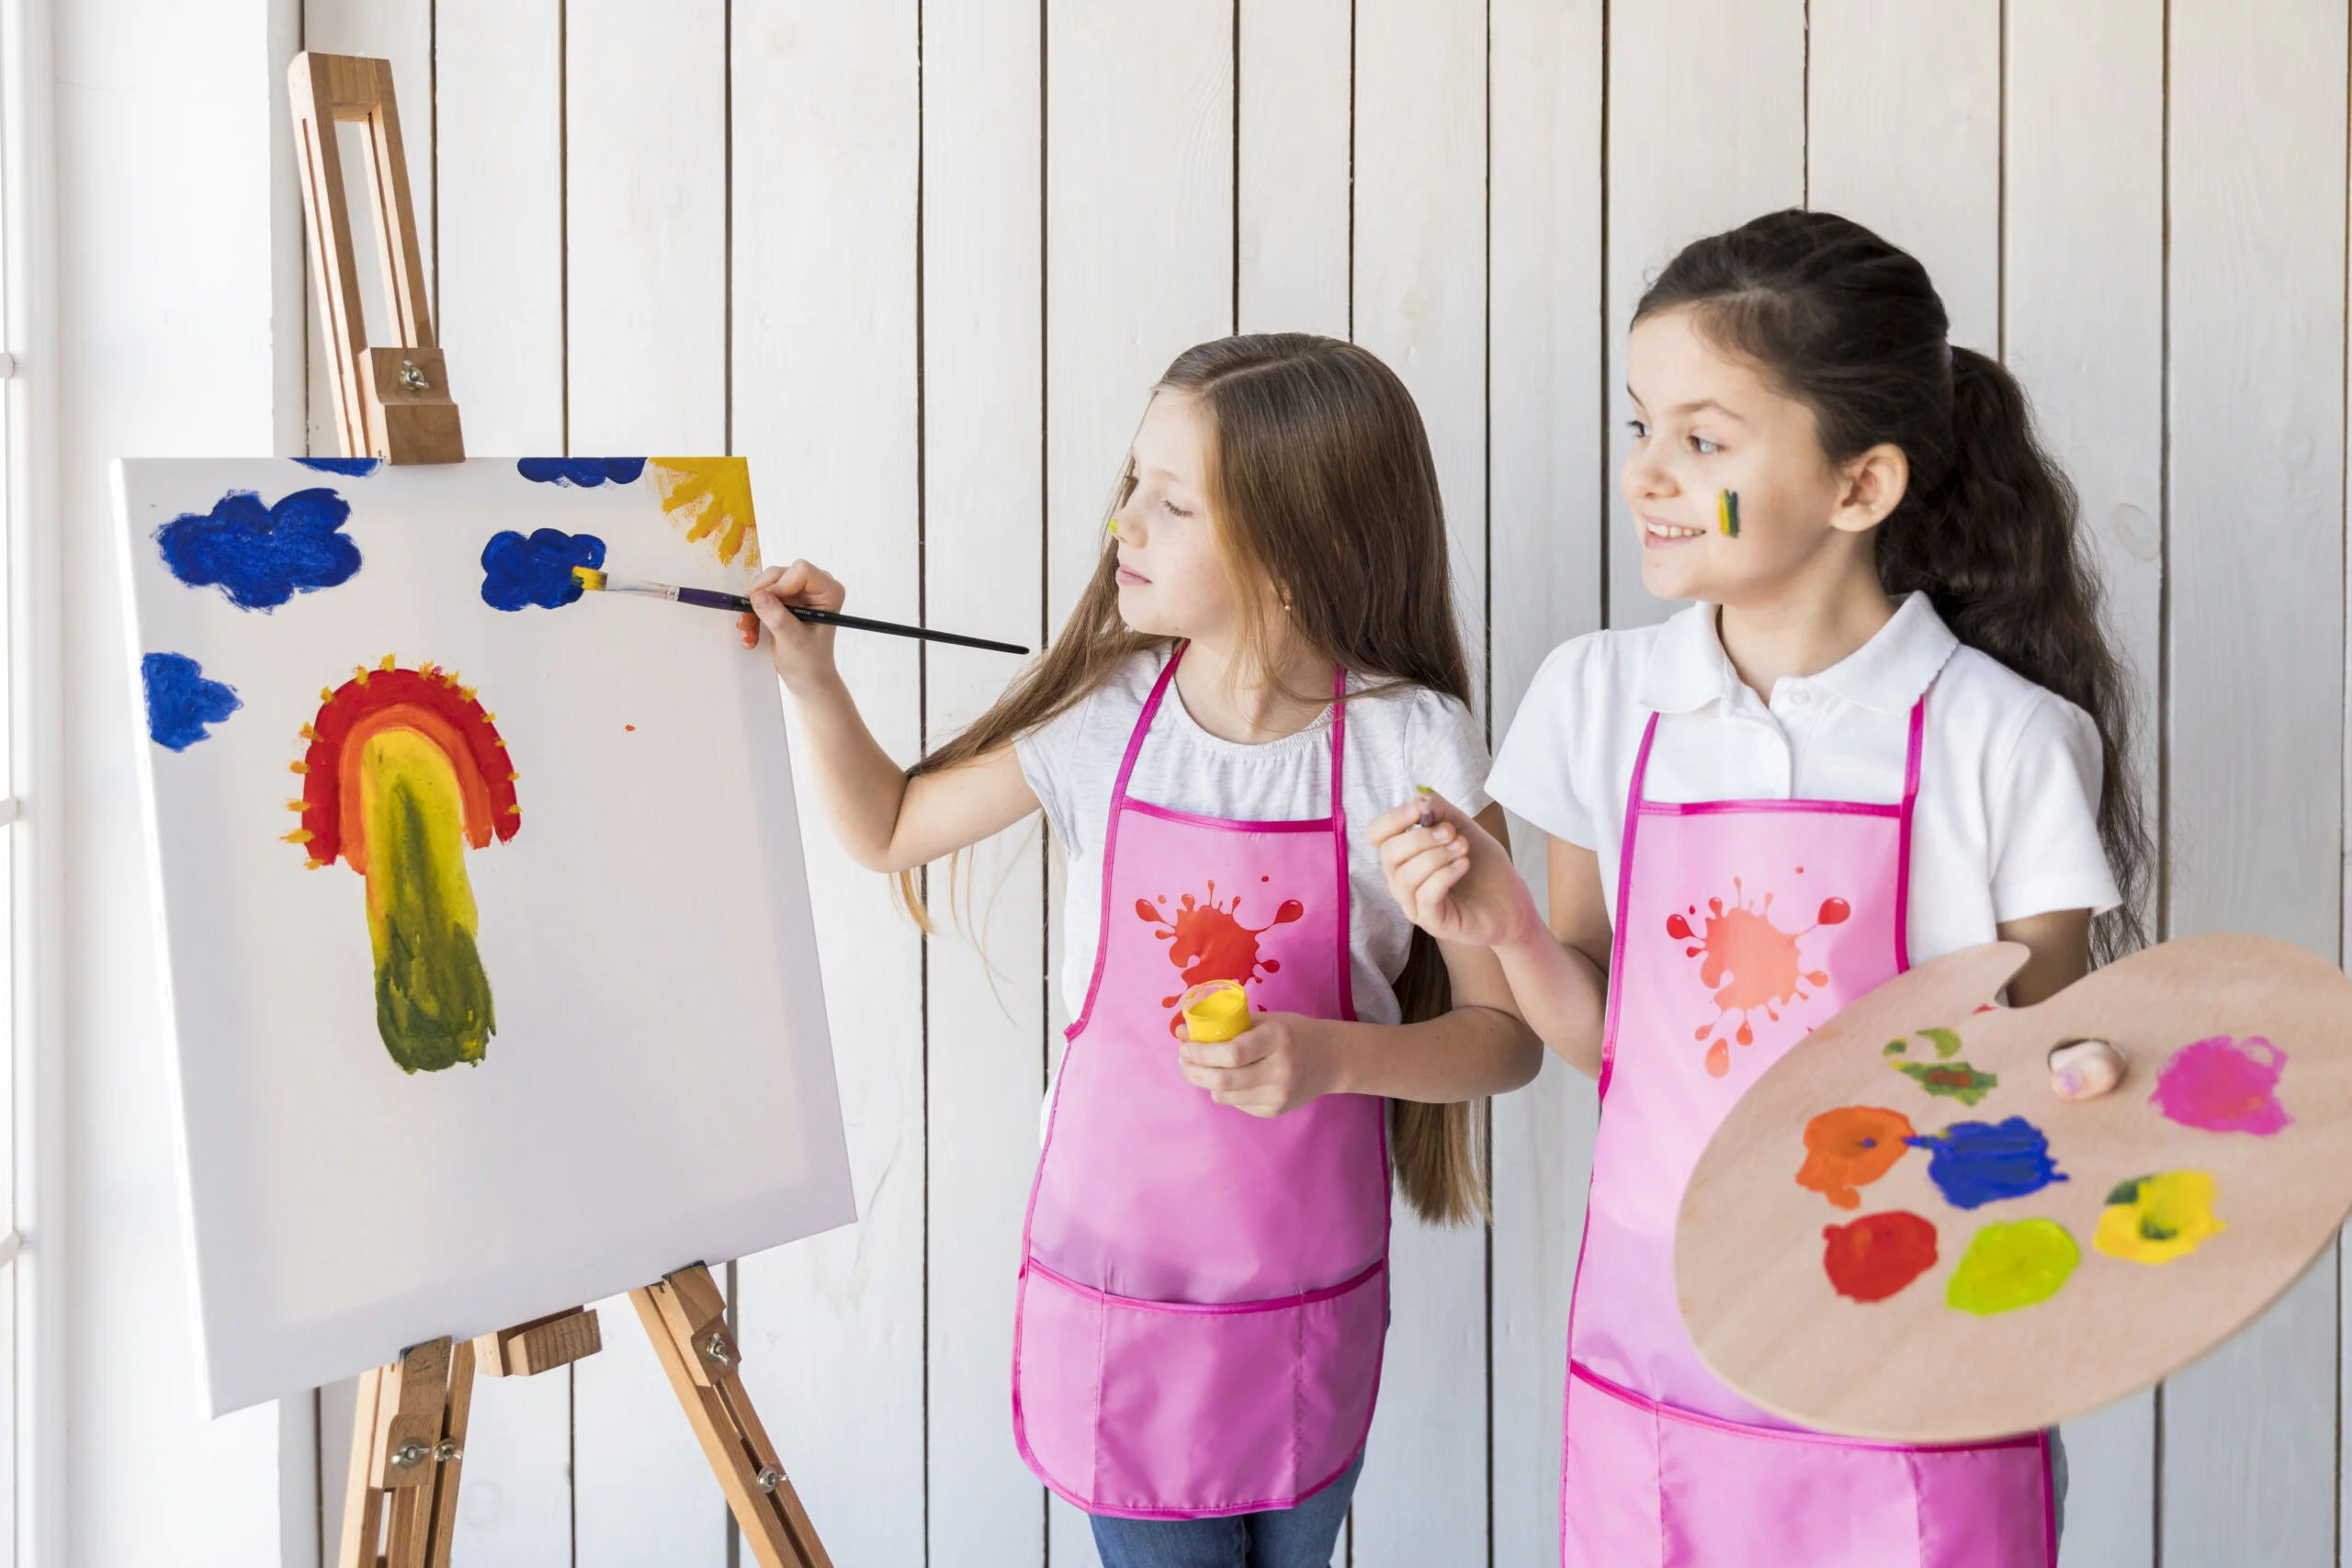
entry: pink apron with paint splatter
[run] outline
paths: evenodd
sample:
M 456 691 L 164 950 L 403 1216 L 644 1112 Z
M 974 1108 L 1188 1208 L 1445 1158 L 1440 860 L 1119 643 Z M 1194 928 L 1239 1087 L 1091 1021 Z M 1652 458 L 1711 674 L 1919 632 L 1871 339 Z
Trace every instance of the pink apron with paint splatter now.
M 1338 1478 L 1361 1450 L 1374 1404 L 1385 1325 L 1388 1178 L 1381 1099 L 1333 1094 L 1272 1120 L 1218 1104 L 1182 1078 L 1174 1032 L 1177 998 L 1192 985 L 1218 977 L 1244 984 L 1256 1009 L 1351 1020 L 1348 855 L 1341 791 L 1346 705 L 1335 702 L 1329 727 L 1330 815 L 1305 820 L 1237 822 L 1131 800 L 1127 784 L 1182 652 L 1161 672 L 1129 739 L 1109 810 L 1096 965 L 1080 1019 L 1071 1027 L 1029 1209 L 1015 1331 L 1013 1391 L 1016 1439 L 1028 1464 L 1056 1493 L 1092 1514 L 1184 1518 L 1287 1507 Z
M 1623 842 L 1594 1168 L 1570 1323 L 1563 1487 L 1563 1563 L 1585 1568 L 2051 1568 L 2056 1551 L 2046 1435 L 1932 1450 L 1869 1443 L 1803 1430 L 1744 1400 L 1705 1368 L 1686 1332 L 1674 1288 L 1673 1235 L 1681 1196 L 1701 1153 L 1735 1100 L 1810 1029 L 1905 968 L 1910 841 L 1926 698 L 1913 711 L 1902 804 L 1741 799 L 1678 805 L 1645 801 L 1643 787 L 1657 721 L 1653 716 L 1635 762 Z

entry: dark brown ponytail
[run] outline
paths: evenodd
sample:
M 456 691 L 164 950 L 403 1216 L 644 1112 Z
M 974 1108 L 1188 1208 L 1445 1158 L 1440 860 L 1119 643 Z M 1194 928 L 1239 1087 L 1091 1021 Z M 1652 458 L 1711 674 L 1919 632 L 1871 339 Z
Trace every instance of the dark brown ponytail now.
M 1902 448 L 1912 470 L 1906 494 L 1877 531 L 1876 562 L 1891 596 L 1924 590 L 1958 638 L 2087 712 L 2098 730 L 2104 756 L 2099 836 L 2125 903 L 2094 925 L 2093 955 L 2101 962 L 2143 944 L 2152 847 L 2130 756 L 2131 697 L 2127 669 L 2103 628 L 2101 586 L 2079 533 L 2075 489 L 2036 437 L 2023 389 L 1996 360 L 1949 344 L 1947 311 L 1919 262 L 1870 231 L 1836 214 L 1786 209 L 1690 244 L 1671 260 L 1643 298 L 1634 318 L 1690 307 L 1711 339 L 1754 362 L 1815 413 L 1826 455 L 1840 463 L 1884 442 Z

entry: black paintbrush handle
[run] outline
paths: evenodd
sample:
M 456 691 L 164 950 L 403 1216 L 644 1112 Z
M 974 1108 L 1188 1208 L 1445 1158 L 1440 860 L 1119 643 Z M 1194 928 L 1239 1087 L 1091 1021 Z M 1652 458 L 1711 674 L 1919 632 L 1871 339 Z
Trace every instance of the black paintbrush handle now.
M 1025 656 L 1030 649 L 1007 643 L 895 623 L 864 618 L 801 606 L 786 606 L 801 621 L 904 637 L 910 638 Z M 679 602 L 705 607 L 754 613 L 749 597 L 713 591 L 682 587 L 676 591 Z

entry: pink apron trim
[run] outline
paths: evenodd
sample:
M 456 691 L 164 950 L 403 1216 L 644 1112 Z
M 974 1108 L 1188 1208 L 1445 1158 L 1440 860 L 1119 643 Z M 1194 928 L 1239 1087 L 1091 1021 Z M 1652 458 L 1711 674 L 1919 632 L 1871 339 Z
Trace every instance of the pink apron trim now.
M 1643 801 L 1639 809 L 1644 816 L 1695 817 L 1736 813 L 1768 814 L 1777 812 L 1816 814 L 1896 817 L 1902 809 L 1901 805 L 1798 799 L 1766 799 L 1680 803 Z
M 1105 840 L 1100 865 L 1102 871 L 1099 931 L 1108 931 L 1113 896 L 1109 870 L 1114 863 L 1121 817 L 1128 784 L 1145 739 L 1184 650 L 1184 644 L 1178 644 L 1154 684 L 1124 751 L 1108 815 Z M 1080 1017 L 1066 1030 L 1066 1039 L 1073 1039 L 1091 1018 L 1107 960 L 1107 945 L 1099 940 L 1088 991 Z M 1050 1116 L 1046 1141 L 1050 1144 Z
M 1596 1088 L 1599 1100 L 1605 1101 L 1613 1067 L 1620 1013 L 1618 994 L 1612 980 L 1621 971 L 1628 928 L 1622 913 L 1629 898 L 1635 845 L 1641 814 L 1642 790 L 1660 715 L 1654 712 L 1646 723 L 1634 764 L 1622 838 L 1617 893 L 1614 908 L 1619 913 L 1612 937 L 1601 1068 Z
M 1127 800 L 1125 809 L 1175 823 L 1240 830 L 1257 833 L 1317 833 L 1329 831 L 1328 820 L 1313 818 L 1266 820 L 1251 820 L 1222 818 L 1136 800 Z
M 1031 1258 L 1025 1268 L 1081 1297 L 1148 1312 L 1216 1315 L 1261 1314 L 1319 1303 L 1351 1292 L 1381 1274 L 1387 1265 L 1384 1257 L 1346 1280 L 1321 1289 L 1268 1300 L 1229 1303 L 1190 1303 L 1156 1301 L 1117 1294 L 1076 1281 Z
M 1918 1444 L 1851 1438 L 1805 1429 L 1757 1427 L 1655 1400 L 1622 1385 L 1572 1360 L 1570 1376 L 1635 1408 L 1681 1422 L 1736 1435 L 1809 1446 L 1889 1452 L 1961 1452 L 2038 1447 L 2047 1452 L 2046 1434 L 2031 1433 L 1987 1442 L 1947 1444 Z
M 1900 817 L 1896 901 L 1898 917 L 1895 931 L 1895 955 L 1898 974 L 1910 968 L 1907 942 L 1908 909 L 1915 807 L 1920 785 L 1924 740 L 1924 722 L 1927 695 L 1924 692 L 1912 708 L 1906 752 L 1905 782 Z

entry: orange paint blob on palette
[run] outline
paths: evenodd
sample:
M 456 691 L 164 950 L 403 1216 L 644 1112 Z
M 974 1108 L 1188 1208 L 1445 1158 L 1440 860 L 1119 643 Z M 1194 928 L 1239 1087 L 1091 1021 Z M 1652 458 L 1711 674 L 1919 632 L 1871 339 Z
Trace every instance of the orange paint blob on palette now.
M 1823 1193 L 1833 1206 L 1849 1210 L 1860 1207 L 1859 1188 L 1877 1181 L 1904 1156 L 1915 1133 L 1911 1122 L 1899 1112 L 1876 1107 L 1849 1106 L 1824 1112 L 1809 1122 L 1804 1133 L 1806 1156 L 1795 1179 L 1800 1186 Z

